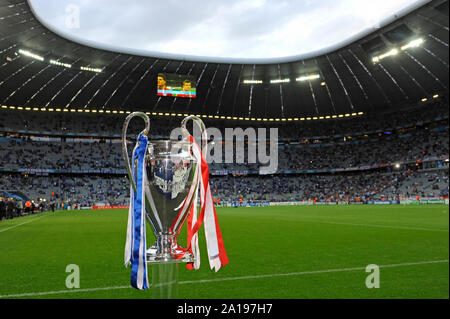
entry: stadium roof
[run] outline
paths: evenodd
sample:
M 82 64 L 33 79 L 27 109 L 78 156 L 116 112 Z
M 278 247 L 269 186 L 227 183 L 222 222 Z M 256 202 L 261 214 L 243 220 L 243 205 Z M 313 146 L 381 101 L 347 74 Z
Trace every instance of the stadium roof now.
M 44 108 L 55 108 L 137 110 L 153 112 L 171 112 L 246 117 L 283 118 L 327 116 L 360 112 L 376 112 L 404 105 L 418 103 L 425 98 L 430 99 L 434 95 L 448 92 L 448 53 L 449 31 L 448 1 L 434 0 L 384 26 L 334 51 L 286 62 L 272 63 L 233 63 L 152 57 L 96 48 L 67 39 L 47 28 L 35 15 L 27 0 L 0 0 L 0 104 Z M 189 74 L 197 77 L 197 98 L 193 99 L 156 96 L 156 76 L 159 72 Z
M 30 0 L 29 2 L 36 17 L 51 30 L 60 35 L 76 42 L 101 49 L 137 55 L 206 62 L 235 63 L 277 63 L 297 60 L 329 53 L 354 41 L 393 21 L 430 1 L 431 0 L 389 0 L 367 1 L 354 0 L 290 1 L 268 0 L 248 0 L 210 1 L 192 0 L 186 1 L 128 0 L 125 6 L 122 0 L 98 0 L 94 1 L 72 0 Z

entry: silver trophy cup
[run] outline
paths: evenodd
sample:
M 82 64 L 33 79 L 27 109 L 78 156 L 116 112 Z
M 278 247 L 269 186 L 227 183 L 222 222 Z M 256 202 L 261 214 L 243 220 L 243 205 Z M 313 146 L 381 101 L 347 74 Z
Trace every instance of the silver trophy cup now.
M 189 252 L 185 251 L 177 244 L 177 238 L 194 201 L 184 203 L 187 209 L 180 209 L 191 188 L 198 187 L 194 184 L 197 163 L 192 154 L 193 144 L 185 140 L 163 140 L 161 141 L 149 141 L 145 157 L 145 166 L 147 181 L 144 186 L 145 198 L 146 216 L 156 238 L 156 242 L 146 252 L 147 263 L 176 263 L 193 262 L 195 257 Z M 122 133 L 122 148 L 128 174 L 132 187 L 136 192 L 136 186 L 131 169 L 127 147 L 126 134 L 129 122 L 132 118 L 137 116 L 144 119 L 146 126 L 145 130 L 140 133 L 148 136 L 150 121 L 147 115 L 141 112 L 134 112 L 127 117 L 124 123 Z M 187 120 L 192 118 L 187 118 L 182 122 L 183 130 Z

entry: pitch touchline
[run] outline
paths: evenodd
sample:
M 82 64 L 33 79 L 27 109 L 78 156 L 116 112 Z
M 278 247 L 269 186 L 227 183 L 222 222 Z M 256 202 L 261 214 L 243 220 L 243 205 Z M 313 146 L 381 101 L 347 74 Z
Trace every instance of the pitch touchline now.
M 334 222 L 306 220 L 301 221 L 313 223 L 332 224 L 342 225 L 359 226 L 366 227 L 387 228 L 396 229 L 417 230 L 428 231 L 445 232 L 449 232 L 449 230 L 441 229 L 422 228 L 418 227 L 397 226 L 382 225 L 370 224 L 347 223 L 343 222 Z
M 1 229 L 0 232 L 1 233 L 6 231 L 17 227 L 22 225 L 27 224 L 31 222 L 35 221 L 44 217 L 49 216 L 47 215 L 43 215 L 45 216 L 40 216 L 36 218 L 34 218 L 25 222 L 5 228 L 6 229 Z
M 234 277 L 202 280 L 183 281 L 178 283 L 179 285 L 198 283 L 205 283 L 225 281 L 252 279 L 267 278 L 272 277 L 295 276 L 313 274 L 341 272 L 365 270 L 365 267 L 355 267 L 351 268 L 345 268 L 321 270 L 312 271 L 296 272 L 280 274 L 274 274 L 258 275 Z M 97 288 L 92 288 L 67 290 L 40 292 L 16 294 L 4 295 L 0 295 L 0 298 L 16 298 L 57 294 L 77 293 L 82 292 L 101 291 L 123 289 L 132 289 L 129 285 L 125 286 L 120 286 Z M 378 266 L 381 268 L 390 268 L 408 266 L 442 263 L 449 263 L 448 259 L 442 260 L 416 262 L 402 263 L 398 264 L 382 265 Z

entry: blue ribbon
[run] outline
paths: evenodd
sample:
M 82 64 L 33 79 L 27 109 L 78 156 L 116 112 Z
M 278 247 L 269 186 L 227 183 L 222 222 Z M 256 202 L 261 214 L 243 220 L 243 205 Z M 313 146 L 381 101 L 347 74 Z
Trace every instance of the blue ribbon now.
M 147 272 L 146 253 L 146 238 L 145 203 L 144 184 L 145 156 L 148 142 L 148 138 L 141 134 L 138 137 L 138 143 L 133 153 L 132 168 L 133 175 L 136 186 L 136 193 L 132 192 L 131 193 L 130 205 L 132 205 L 132 239 L 131 243 L 132 247 L 131 256 L 131 285 L 137 289 L 149 289 Z

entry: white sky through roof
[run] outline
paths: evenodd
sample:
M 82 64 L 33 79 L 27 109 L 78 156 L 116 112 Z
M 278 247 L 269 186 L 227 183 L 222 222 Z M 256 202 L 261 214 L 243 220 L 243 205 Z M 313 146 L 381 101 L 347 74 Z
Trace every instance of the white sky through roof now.
M 205 1 L 193 0 L 94 0 L 29 0 L 38 18 L 53 30 L 72 39 L 101 47 L 139 53 L 145 52 L 194 56 L 246 59 L 267 59 L 302 55 L 322 50 L 342 43 L 363 32 L 377 27 L 381 21 L 411 7 L 428 1 L 410 0 L 296 0 L 287 1 L 277 0 L 209 0 Z

